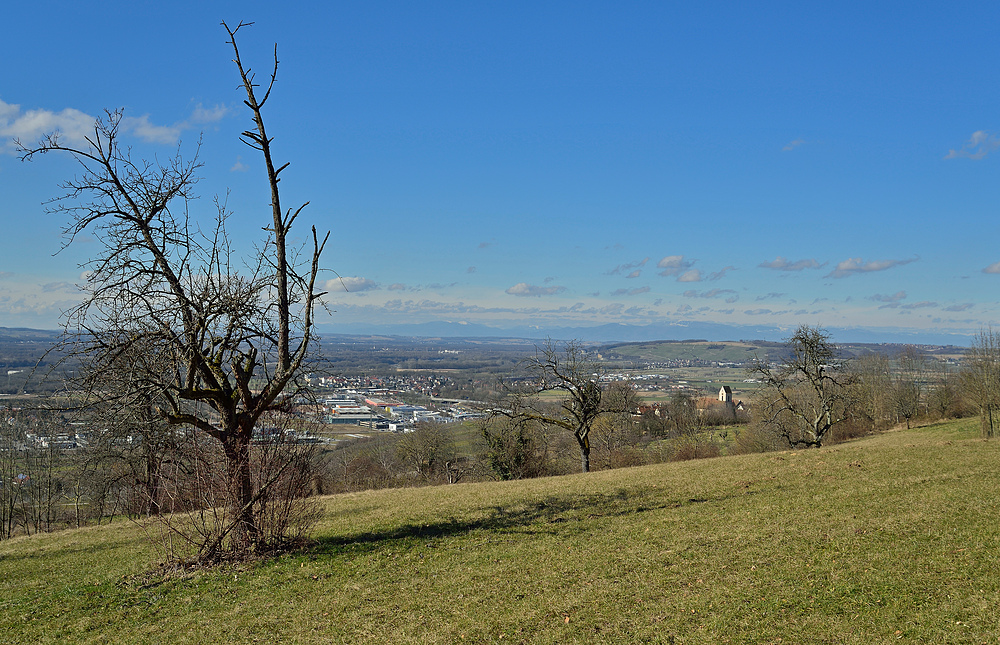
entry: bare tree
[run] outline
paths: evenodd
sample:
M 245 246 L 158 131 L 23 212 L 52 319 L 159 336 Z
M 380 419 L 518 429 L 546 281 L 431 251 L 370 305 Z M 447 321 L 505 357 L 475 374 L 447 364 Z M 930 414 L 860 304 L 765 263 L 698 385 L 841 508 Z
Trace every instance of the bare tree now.
M 64 144 L 57 133 L 47 136 L 33 148 L 19 144 L 24 161 L 55 150 L 71 155 L 81 166 L 81 175 L 65 183 L 65 195 L 52 203 L 52 210 L 68 217 L 67 243 L 86 232 L 98 240 L 102 250 L 87 266 L 83 303 L 68 314 L 65 329 L 73 355 L 86 358 L 92 384 L 110 377 L 129 386 L 114 394 L 124 403 L 135 398 L 151 401 L 160 417 L 170 425 L 190 427 L 217 442 L 224 454 L 227 516 L 224 524 L 201 547 L 201 558 L 243 557 L 269 547 L 259 525 L 268 492 L 264 482 L 254 482 L 250 447 L 255 425 L 264 413 L 285 410 L 300 392 L 299 377 L 313 348 L 313 317 L 322 294 L 315 290 L 321 255 L 329 234 L 320 237 L 313 226 L 310 246 L 301 253 L 287 244 L 291 227 L 307 203 L 287 211 L 280 202 L 279 175 L 289 164 L 276 165 L 272 157 L 272 138 L 266 133 L 263 111 L 275 84 L 278 66 L 277 49 L 266 87 L 259 86 L 251 69 L 242 64 L 236 33 L 252 23 L 241 23 L 232 28 L 224 23 L 253 125 L 241 134 L 242 141 L 262 155 L 272 200 L 266 236 L 252 257 L 236 257 L 226 232 L 227 207 L 218 199 L 214 225 L 203 230 L 190 215 L 199 162 L 182 160 L 180 152 L 165 162 L 135 159 L 121 140 L 122 111 L 107 112 L 81 147 Z M 106 391 L 97 386 L 86 392 L 91 399 L 101 399 Z
M 606 469 L 641 465 L 646 463 L 646 457 L 641 449 L 645 445 L 647 437 L 643 434 L 641 426 L 632 417 L 629 410 L 621 413 L 604 415 L 595 422 L 592 432 L 593 438 L 592 445 L 597 459 L 603 462 Z
M 560 347 L 549 340 L 545 345 L 536 348 L 535 354 L 522 363 L 523 376 L 506 383 L 507 402 L 502 408 L 502 414 L 518 421 L 536 421 L 563 429 L 571 433 L 579 446 L 582 472 L 589 472 L 591 448 L 590 433 L 596 420 L 605 415 L 629 412 L 635 407 L 634 390 L 629 383 L 603 383 L 601 378 L 603 371 L 598 364 L 590 359 L 585 349 L 577 341 L 571 341 Z M 563 396 L 558 403 L 549 404 L 540 395 L 554 393 Z
M 971 347 L 966 351 L 961 378 L 963 389 L 979 408 L 982 434 L 986 438 L 997 436 L 1000 431 L 1000 332 L 988 328 L 979 332 L 973 339 Z
M 860 357 L 853 361 L 851 367 L 856 403 L 855 410 L 868 422 L 872 431 L 883 428 L 889 420 L 892 406 L 892 396 L 894 392 L 890 361 L 885 354 L 871 353 Z
M 163 465 L 167 462 L 179 458 L 181 445 L 173 427 L 164 421 L 152 400 L 132 400 L 128 406 L 117 401 L 110 405 L 102 405 L 100 401 L 85 411 L 91 427 L 86 456 L 78 466 L 83 472 L 90 472 L 92 495 L 105 500 L 111 491 L 121 491 L 127 495 L 127 512 L 134 516 L 156 516 L 160 514 L 162 503 Z
M 901 417 L 906 420 L 907 430 L 911 425 L 911 420 L 918 415 L 923 397 L 923 388 L 924 372 L 926 368 L 926 359 L 922 352 L 916 347 L 909 344 L 897 358 L 896 370 L 893 376 L 893 382 L 892 403 L 897 419 Z
M 825 329 L 801 325 L 787 341 L 792 354 L 781 365 L 774 367 L 758 359 L 748 371 L 760 379 L 766 388 L 757 408 L 763 422 L 769 425 L 792 446 L 820 447 L 827 434 L 839 423 L 847 419 L 851 394 L 847 386 L 851 378 L 846 371 L 838 369 L 836 349 Z
M 548 457 L 543 449 L 544 445 L 543 437 L 537 422 L 524 419 L 513 419 L 500 415 L 491 415 L 483 418 L 478 426 L 485 445 L 482 460 L 489 469 L 490 476 L 500 480 L 514 480 L 540 476 L 546 472 Z
M 397 453 L 399 460 L 405 464 L 422 480 L 448 480 L 450 464 L 458 457 L 452 429 L 444 424 L 431 422 L 422 422 L 417 424 L 413 431 L 405 434 L 397 444 Z
M 963 416 L 965 411 L 963 398 L 961 392 L 959 376 L 951 371 L 945 363 L 937 372 L 932 381 L 927 396 L 927 405 L 929 413 L 933 413 L 938 418 L 942 419 Z

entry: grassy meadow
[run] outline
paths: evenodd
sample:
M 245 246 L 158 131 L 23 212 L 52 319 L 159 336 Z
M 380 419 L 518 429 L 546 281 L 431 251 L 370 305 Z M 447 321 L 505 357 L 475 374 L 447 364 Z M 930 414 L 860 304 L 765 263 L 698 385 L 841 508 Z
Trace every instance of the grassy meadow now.
M 0 641 L 14 643 L 280 643 L 1000 643 L 1000 442 L 980 440 L 975 419 L 895 432 L 817 450 L 730 457 L 534 480 L 364 492 L 323 498 L 324 515 L 311 550 L 249 565 L 168 575 L 150 573 L 158 556 L 140 527 L 130 522 L 0 542 Z

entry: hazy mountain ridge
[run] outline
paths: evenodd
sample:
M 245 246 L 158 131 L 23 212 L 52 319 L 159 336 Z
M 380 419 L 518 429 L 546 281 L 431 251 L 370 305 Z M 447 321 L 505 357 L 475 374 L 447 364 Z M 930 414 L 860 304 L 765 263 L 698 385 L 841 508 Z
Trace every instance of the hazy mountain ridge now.
M 713 341 L 731 341 L 741 339 L 781 341 L 791 335 L 795 329 L 770 325 L 743 326 L 701 322 L 661 323 L 641 326 L 614 323 L 587 327 L 552 327 L 542 328 L 525 325 L 508 328 L 499 328 L 473 323 L 432 322 L 403 325 L 366 325 L 354 324 L 317 326 L 322 334 L 410 336 L 546 339 L 575 339 L 587 342 L 621 342 L 698 339 Z M 942 332 L 896 328 L 829 327 L 825 327 L 836 343 L 890 343 L 968 346 L 971 338 L 964 335 Z

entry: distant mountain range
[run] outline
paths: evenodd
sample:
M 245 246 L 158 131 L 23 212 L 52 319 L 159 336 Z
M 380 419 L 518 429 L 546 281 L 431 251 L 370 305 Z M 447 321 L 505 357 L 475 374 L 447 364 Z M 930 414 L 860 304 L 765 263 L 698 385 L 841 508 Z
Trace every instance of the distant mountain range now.
M 528 326 L 501 328 L 471 323 L 458 323 L 441 321 L 406 325 L 371 325 L 365 324 L 317 325 L 319 332 L 323 334 L 378 335 L 416 337 L 476 337 L 480 338 L 573 339 L 589 342 L 610 342 L 699 339 L 714 341 L 757 340 L 781 341 L 791 335 L 795 329 L 767 325 L 747 326 L 697 322 L 666 323 L 645 325 L 608 324 L 586 327 L 551 327 L 543 328 Z M 943 332 L 889 328 L 851 328 L 825 327 L 836 343 L 891 343 L 969 346 L 971 338 L 966 335 Z
M 407 325 L 371 325 L 367 324 L 317 325 L 319 333 L 325 335 L 391 336 L 423 338 L 516 338 L 534 340 L 550 338 L 558 340 L 576 339 L 587 342 L 637 342 L 661 340 L 684 340 L 699 339 L 713 341 L 757 340 L 782 341 L 795 330 L 764 325 L 754 326 L 729 325 L 714 323 L 693 322 L 640 325 L 609 324 L 586 327 L 547 327 L 521 326 L 502 328 L 470 323 L 455 323 L 442 321 Z M 835 343 L 890 343 L 968 346 L 971 340 L 969 336 L 954 333 L 886 328 L 848 328 L 826 327 Z M 59 335 L 58 331 L 0 327 L 0 342 L 55 342 Z

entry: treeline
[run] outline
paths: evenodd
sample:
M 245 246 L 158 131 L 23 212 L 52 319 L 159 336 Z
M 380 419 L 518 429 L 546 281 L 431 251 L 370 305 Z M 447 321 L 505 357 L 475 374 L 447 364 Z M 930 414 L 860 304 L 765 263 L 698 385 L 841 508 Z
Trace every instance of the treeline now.
M 657 405 L 638 403 L 626 413 L 608 408 L 594 417 L 585 438 L 590 469 L 598 470 L 832 443 L 926 420 L 981 414 L 985 436 L 994 436 L 1000 427 L 1000 336 L 987 333 L 978 337 L 960 370 L 925 356 L 916 348 L 903 348 L 892 356 L 874 353 L 845 361 L 822 331 L 806 329 L 822 351 L 802 363 L 815 373 L 795 373 L 789 360 L 766 368 L 773 378 L 750 400 L 749 410 L 680 393 Z M 184 427 L 168 426 L 149 409 L 127 420 L 119 414 L 82 420 L 56 411 L 4 409 L 0 428 L 0 538 L 104 521 L 109 517 L 158 518 L 173 512 L 225 507 L 226 467 L 218 448 Z M 503 388 L 532 382 L 515 373 L 506 381 L 471 381 L 469 389 L 493 406 L 485 419 L 457 424 L 423 423 L 406 434 L 380 433 L 330 446 L 294 444 L 310 420 L 286 416 L 263 423 L 251 447 L 255 481 L 282 487 L 275 507 L 291 509 L 280 501 L 361 489 L 527 478 L 579 472 L 582 440 L 567 428 L 551 422 L 569 408 L 549 391 L 529 397 L 531 414 L 519 414 Z M 623 387 L 597 379 L 587 363 L 581 383 L 585 392 Z M 827 405 L 829 427 L 805 423 Z M 819 378 L 821 390 L 814 389 L 810 378 Z M 786 356 L 804 356 L 793 348 Z
M 418 424 L 413 432 L 404 434 L 383 433 L 347 442 L 323 454 L 321 491 L 330 493 L 389 487 L 516 479 L 579 473 L 579 447 L 571 432 L 544 422 L 515 420 L 498 413 L 476 421 L 459 424 Z M 598 418 L 589 435 L 591 471 L 710 457 L 730 454 L 740 426 L 748 421 L 746 413 L 721 403 L 699 410 L 696 399 L 680 392 L 668 402 L 657 406 L 646 406 L 629 414 L 607 414 Z
M 972 351 L 959 372 L 952 372 L 948 364 L 928 358 L 917 346 L 904 347 L 890 356 L 884 353 L 868 353 L 848 361 L 824 329 L 801 326 L 788 341 L 788 356 L 777 364 L 759 360 L 749 370 L 763 385 L 754 396 L 752 404 L 752 422 L 740 438 L 738 448 L 743 451 L 817 447 L 829 442 L 851 438 L 903 424 L 908 428 L 919 419 L 955 418 L 968 415 L 983 398 L 971 385 Z

